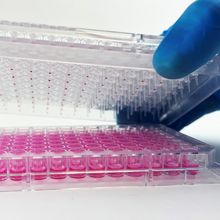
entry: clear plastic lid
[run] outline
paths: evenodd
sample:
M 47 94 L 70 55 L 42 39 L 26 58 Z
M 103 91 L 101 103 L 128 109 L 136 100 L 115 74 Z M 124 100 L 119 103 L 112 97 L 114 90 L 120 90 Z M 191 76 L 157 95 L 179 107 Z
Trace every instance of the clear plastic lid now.
M 217 60 L 211 62 L 189 76 L 178 80 L 167 80 L 157 75 L 152 67 L 152 56 L 160 41 L 161 37 L 138 34 L 123 33 L 51 26 L 1 21 L 0 27 L 0 111 L 4 112 L 81 118 L 88 119 L 114 121 L 116 115 L 123 111 L 128 119 L 135 113 L 142 115 L 151 115 L 157 121 L 169 124 L 175 121 L 219 88 L 219 73 Z

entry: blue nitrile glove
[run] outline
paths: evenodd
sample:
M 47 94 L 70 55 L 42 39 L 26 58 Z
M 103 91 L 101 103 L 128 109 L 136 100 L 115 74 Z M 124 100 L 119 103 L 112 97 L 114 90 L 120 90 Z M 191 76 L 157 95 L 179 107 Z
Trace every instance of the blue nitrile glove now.
M 220 50 L 220 0 L 197 0 L 187 8 L 183 14 L 171 28 L 166 31 L 165 36 L 154 55 L 153 63 L 156 70 L 161 76 L 172 79 L 180 78 L 185 76 L 197 69 L 215 56 Z M 217 92 L 191 111 L 174 123 L 171 127 L 178 130 L 191 123 L 205 114 L 215 111 L 220 109 L 220 92 Z M 138 123 L 142 123 L 139 117 L 137 120 L 135 117 L 127 122 L 122 112 L 118 117 L 118 123 L 128 123 L 136 121 Z
M 187 8 L 183 14 L 171 28 L 165 33 L 165 37 L 154 54 L 153 63 L 156 70 L 161 76 L 172 79 L 184 77 L 197 69 L 211 59 L 220 52 L 220 0 L 197 0 Z M 220 91 L 207 99 L 198 106 L 172 125 L 172 127 L 178 130 L 191 123 L 195 120 L 207 113 L 209 113 L 220 109 Z

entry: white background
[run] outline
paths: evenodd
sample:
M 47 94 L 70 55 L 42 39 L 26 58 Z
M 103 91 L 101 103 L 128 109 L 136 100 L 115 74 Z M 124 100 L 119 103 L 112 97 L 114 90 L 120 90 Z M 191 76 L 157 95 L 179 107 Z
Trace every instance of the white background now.
M 180 219 L 195 220 L 220 219 L 219 203 L 220 193 L 220 185 L 206 185 L 202 186 L 155 187 L 141 188 L 95 189 L 32 192 L 8 193 L 1 193 L 0 198 L 1 219 L 47 219 L 93 219 L 97 220 L 102 219 L 124 219 L 128 220 L 133 219 L 148 219 L 155 220 L 160 219 L 175 220 Z M 27 0 L 0 0 L 0 20 L 6 20 L 30 22 L 88 28 L 152 34 L 159 34 L 174 22 L 192 0 L 136 0 L 134 1 L 128 0 L 39 0 L 35 1 Z M 202 119 L 184 129 L 184 132 L 190 135 L 217 145 L 220 141 L 218 133 L 220 129 L 220 113 L 216 113 L 203 117 Z M 86 122 L 63 119 L 54 119 L 38 118 L 27 116 L 0 115 L 0 126 L 53 125 L 64 125 L 88 123 Z

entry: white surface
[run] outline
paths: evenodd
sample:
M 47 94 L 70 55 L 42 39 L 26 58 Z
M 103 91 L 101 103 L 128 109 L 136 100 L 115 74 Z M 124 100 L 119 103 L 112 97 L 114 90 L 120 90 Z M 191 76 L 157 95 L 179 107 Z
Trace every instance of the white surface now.
M 120 220 L 124 219 L 129 220 L 186 220 L 219 220 L 220 216 L 219 207 L 220 189 L 220 185 L 214 185 L 212 186 L 205 185 L 201 186 L 187 186 L 169 187 L 133 188 L 127 189 L 123 188 L 111 189 L 95 189 L 93 190 L 87 189 L 71 191 L 61 191 L 8 193 L 2 193 L 0 198 L 1 218 L 5 220 L 12 219 L 20 220 L 29 219 L 33 220 L 46 219 L 56 220 L 57 219 L 68 220 L 73 219 L 82 220 L 86 219 L 95 220 Z
M 0 199 L 1 219 L 15 219 L 19 220 L 42 219 L 64 220 L 69 219 L 87 219 L 104 220 L 108 219 L 133 220 L 145 219 L 156 220 L 160 219 L 167 220 L 204 220 L 210 219 L 215 220 L 219 220 L 220 216 L 219 206 L 220 190 L 220 185 L 206 185 L 202 186 L 155 187 L 143 188 L 93 189 L 54 191 L 7 193 L 1 193 Z M 10 0 L 0 1 L 0 19 L 5 20 L 20 21 L 89 28 L 120 31 L 159 34 L 173 23 L 184 9 L 193 0 L 137 0 L 133 1 L 125 0 L 52 0 L 39 0 L 35 1 L 27 0 L 19 0 L 21 1 Z M 87 123 L 89 122 L 76 121 L 61 119 L 25 117 L 6 115 L 0 115 L 0 126 L 58 125 L 66 125 Z M 184 132 L 199 137 L 213 135 L 213 131 L 218 129 L 214 129 L 217 123 L 220 124 L 216 119 L 211 120 L 209 115 L 196 124 L 185 129 Z
M 186 134 L 194 137 L 200 140 L 205 142 L 209 142 L 211 144 L 219 145 L 220 148 L 220 139 L 219 135 L 220 127 L 220 111 L 216 111 L 216 112 L 203 116 L 200 120 L 195 121 L 194 123 L 187 127 L 182 130 L 182 132 Z

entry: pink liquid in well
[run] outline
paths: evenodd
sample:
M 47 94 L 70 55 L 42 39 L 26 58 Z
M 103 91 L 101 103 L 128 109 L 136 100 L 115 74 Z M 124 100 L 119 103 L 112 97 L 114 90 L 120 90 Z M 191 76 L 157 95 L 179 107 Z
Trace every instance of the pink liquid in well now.
M 100 173 L 90 173 L 89 176 L 95 178 L 101 178 L 105 176 L 105 173 L 104 172 L 100 172 L 99 171 L 104 171 L 105 169 L 105 158 L 102 156 L 93 156 L 88 158 L 88 167 L 89 171 L 97 171 L 99 172 Z
M 76 154 L 80 154 L 84 152 L 85 150 L 84 146 L 83 146 L 79 143 L 72 143 L 65 146 L 65 147 L 68 151 L 73 153 Z
M 111 155 L 107 157 L 107 170 L 110 171 L 119 171 L 124 169 L 125 167 L 125 160 L 124 156 L 120 155 L 114 155 L 116 156 L 112 155 L 111 157 Z M 107 176 L 116 177 L 120 177 L 124 176 L 124 173 L 122 172 L 112 172 L 107 174 L 109 175 Z
M 32 158 L 31 162 L 30 163 L 30 171 L 32 172 L 32 176 L 34 180 L 42 180 L 47 178 L 47 158 L 41 157 L 35 157 L 37 158 Z
M 194 163 L 190 162 L 189 165 L 188 163 L 186 168 L 194 168 L 196 169 L 194 170 L 195 169 L 187 171 L 188 174 L 193 175 L 197 175 L 199 171 L 199 170 L 195 168 L 198 168 L 199 168 L 199 164 L 198 163 Z
M 85 177 L 87 175 L 84 173 L 80 173 L 81 171 L 82 172 L 86 171 L 86 157 L 82 157 L 84 156 L 80 157 L 71 157 L 69 161 L 69 171 L 76 172 L 77 173 L 71 174 L 69 176 L 72 178 L 81 179 Z M 77 172 L 80 172 L 78 174 Z
M 16 159 L 11 159 L 9 162 L 10 179 L 14 181 L 20 181 L 24 179 L 25 179 L 26 167 L 26 162 L 25 158 L 17 158 L 19 159 L 14 158 Z
M 32 154 L 35 155 L 35 156 L 31 158 L 29 163 L 31 175 L 34 180 L 42 180 L 47 178 L 47 173 L 48 161 L 47 157 L 46 157 L 42 155 L 46 153 L 46 148 L 45 144 L 31 144 L 30 149 Z
M 38 145 L 42 145 L 45 146 L 45 141 L 43 140 L 33 140 L 29 143 L 31 143 L 31 145 L 36 146 L 36 149 Z
M 85 149 L 92 152 L 92 154 L 97 153 L 101 154 L 99 153 L 103 152 L 104 149 L 103 146 L 98 143 L 90 143 L 85 145 L 84 144 Z
M 54 173 L 49 176 L 53 179 L 62 179 L 66 178 L 66 174 L 65 173 L 67 170 L 67 159 L 64 157 L 54 157 L 50 158 L 50 172 Z
M 142 156 L 140 155 L 132 155 L 127 157 L 127 169 L 130 170 L 140 170 L 145 168 L 144 160 Z M 127 174 L 128 176 L 137 177 L 143 176 L 146 173 L 139 171 L 141 172 L 128 172 Z
M 164 168 L 171 169 L 180 169 L 180 162 L 178 156 L 174 155 L 167 155 L 166 157 L 165 155 Z M 180 174 L 182 172 L 179 170 L 176 170 L 172 171 L 167 171 L 166 173 L 171 176 L 176 176 Z
M 0 159 L 0 181 L 3 181 L 7 179 L 7 160 L 5 159 Z
M 199 164 L 196 162 L 192 161 L 187 158 L 187 156 L 184 156 L 183 159 L 183 165 L 182 163 L 183 168 L 188 168 L 192 169 L 190 168 L 195 168 L 195 171 L 194 169 L 190 170 L 187 171 L 187 174 L 192 175 L 197 175 L 199 171 L 198 168 L 199 168 Z
M 11 146 L 12 140 L 11 136 L 4 136 L 0 137 L 0 145 L 3 147 L 7 146 Z
M 46 145 L 43 143 L 33 143 L 35 144 L 31 144 L 30 147 L 30 151 L 34 154 L 40 154 L 45 153 L 47 149 L 47 145 Z
M 62 145 L 63 143 L 63 141 L 59 139 L 58 140 L 56 139 L 50 139 L 52 140 L 48 140 L 48 144 L 51 145 Z
M 152 158 L 152 162 L 151 163 L 152 169 L 155 169 L 159 171 L 155 171 L 151 172 L 153 173 L 153 176 L 159 176 L 163 173 L 162 172 L 158 170 L 162 169 L 162 161 L 160 156 L 156 157 L 158 156 L 156 156 Z
M 83 146 L 80 144 L 71 144 L 67 146 L 69 151 L 76 155 L 74 156 L 69 158 L 69 171 L 75 173 L 68 175 L 72 178 L 80 179 L 85 177 L 87 175 L 84 173 L 80 173 L 86 171 L 86 157 L 81 155 L 85 150 Z
M 164 167 L 170 169 L 179 169 L 180 168 L 180 164 L 178 162 L 174 161 L 169 161 L 171 162 L 167 162 Z M 180 174 L 182 172 L 179 170 L 175 171 L 167 171 L 167 174 L 171 176 L 176 176 Z
M 65 144 L 66 146 L 73 145 L 78 145 L 82 146 L 81 142 L 80 142 L 77 140 L 73 140 L 66 142 L 65 140 Z
M 35 134 L 37 135 L 33 134 L 30 136 L 30 140 L 45 140 L 46 138 L 46 136 L 42 134 L 43 135 Z

